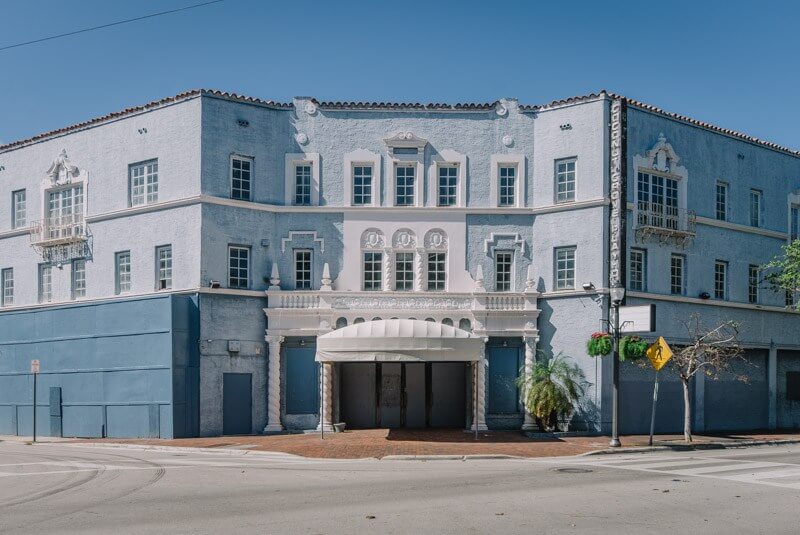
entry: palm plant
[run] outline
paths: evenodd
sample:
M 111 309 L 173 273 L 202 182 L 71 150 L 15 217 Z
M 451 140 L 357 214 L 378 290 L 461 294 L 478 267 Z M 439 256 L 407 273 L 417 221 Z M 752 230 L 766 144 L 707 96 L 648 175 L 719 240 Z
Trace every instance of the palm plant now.
M 583 372 L 571 358 L 560 352 L 553 357 L 548 359 L 545 354 L 540 352 L 545 358 L 538 359 L 529 372 L 524 369 L 522 375 L 517 379 L 517 383 L 524 393 L 523 398 L 525 407 L 535 418 L 540 431 L 558 430 L 558 422 L 559 416 L 567 417 L 572 414 L 575 405 L 583 395 L 588 385 Z

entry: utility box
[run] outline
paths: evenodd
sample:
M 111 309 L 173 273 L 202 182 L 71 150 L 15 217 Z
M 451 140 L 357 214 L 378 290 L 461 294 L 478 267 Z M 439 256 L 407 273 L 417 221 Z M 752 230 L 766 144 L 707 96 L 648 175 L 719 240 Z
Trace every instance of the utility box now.
M 237 353 L 240 352 L 241 346 L 240 341 L 238 340 L 229 340 L 228 343 L 228 351 L 233 353 Z

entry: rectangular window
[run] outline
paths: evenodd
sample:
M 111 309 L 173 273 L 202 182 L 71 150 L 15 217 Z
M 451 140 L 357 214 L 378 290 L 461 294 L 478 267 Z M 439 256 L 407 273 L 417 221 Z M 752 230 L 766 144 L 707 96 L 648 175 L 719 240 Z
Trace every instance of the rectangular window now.
M 670 280 L 671 294 L 676 295 L 683 295 L 685 292 L 685 259 L 683 255 L 674 254 L 671 255 L 670 276 Z
M 241 246 L 229 246 L 228 251 L 229 264 L 228 285 L 229 288 L 249 288 L 249 270 L 250 248 Z
M 243 157 L 231 157 L 231 198 L 241 200 L 251 200 L 251 191 L 252 159 Z
M 748 270 L 748 302 L 752 304 L 757 304 L 759 299 L 759 265 L 749 265 Z
M 295 249 L 294 254 L 295 290 L 307 290 L 311 289 L 312 269 L 312 251 L 307 249 Z
M 397 165 L 395 169 L 395 206 L 413 206 L 415 203 L 415 166 Z
M 639 172 L 637 176 L 637 198 L 638 224 L 648 226 L 678 230 L 679 224 L 678 181 L 672 178 L 651 174 Z
M 40 264 L 38 272 L 39 302 L 42 303 L 47 303 L 52 301 L 52 266 L 45 264 Z
M 630 289 L 634 291 L 646 291 L 646 271 L 647 267 L 646 256 L 646 250 L 640 249 L 631 249 L 630 254 Z
M 749 210 L 750 226 L 755 227 L 761 227 L 762 194 L 762 192 L 758 190 L 754 190 L 750 190 L 750 206 Z
M 792 241 L 800 239 L 800 205 L 791 205 L 790 212 L 790 240 Z
M 372 166 L 362 165 L 357 165 L 353 167 L 353 204 L 357 206 L 372 205 L 372 180 L 373 170 Z
M 458 168 L 455 166 L 440 166 L 438 169 L 438 206 L 453 206 L 457 204 L 457 196 Z
M 1 302 L 2 306 L 9 306 L 14 304 L 14 283 L 13 268 L 5 268 L 0 273 L 0 277 L 2 285 L 2 296 Z
M 570 159 L 560 160 L 556 161 L 556 203 L 571 202 L 575 200 L 576 166 L 576 159 Z
M 26 190 L 22 190 L 14 191 L 12 194 L 12 228 L 20 228 L 26 226 Z
M 294 205 L 307 206 L 311 204 L 311 186 L 312 166 L 309 164 L 300 164 L 295 166 L 295 190 Z
M 172 250 L 170 245 L 156 247 L 156 290 L 167 290 L 172 288 Z
M 367 291 L 373 291 L 382 290 L 382 266 L 383 260 L 382 253 L 378 252 L 364 252 L 363 259 L 363 289 Z
M 555 249 L 555 283 L 556 290 L 575 289 L 575 255 L 576 249 L 573 247 L 559 248 Z
M 499 206 L 515 206 L 516 202 L 516 166 L 499 166 Z
M 435 253 L 428 253 L 427 280 L 427 287 L 428 291 L 444 291 L 446 288 L 446 254 L 442 252 L 437 252 Z
M 123 251 L 115 254 L 115 288 L 117 294 L 130 292 L 131 288 L 131 260 L 130 251 Z
M 717 220 L 724 221 L 728 220 L 727 209 L 728 185 L 721 182 L 716 182 L 716 210 L 715 214 Z
M 413 290 L 414 276 L 413 264 L 414 262 L 414 253 L 408 252 L 399 252 L 395 254 L 395 291 L 409 291 Z
M 76 299 L 85 297 L 86 289 L 86 262 L 82 258 L 77 260 L 73 260 L 71 274 L 71 289 L 72 299 Z
M 728 262 L 718 260 L 715 261 L 714 276 L 714 293 L 716 299 L 727 299 L 727 278 Z
M 513 251 L 495 251 L 495 289 L 499 292 L 506 292 L 511 291 L 513 262 Z
M 48 237 L 52 239 L 78 235 L 83 233 L 84 205 L 84 187 L 80 185 L 47 192 L 48 203 L 47 208 L 47 219 L 46 226 L 48 230 Z
M 154 203 L 158 201 L 158 163 L 156 159 L 151 161 L 134 164 L 129 167 L 129 202 L 130 206 L 135 206 L 145 204 Z

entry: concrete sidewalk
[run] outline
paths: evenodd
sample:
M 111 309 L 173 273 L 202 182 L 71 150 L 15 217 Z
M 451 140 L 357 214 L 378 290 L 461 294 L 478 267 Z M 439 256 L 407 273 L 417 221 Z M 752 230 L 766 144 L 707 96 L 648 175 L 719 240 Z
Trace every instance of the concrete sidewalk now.
M 608 449 L 609 437 L 599 436 L 530 438 L 518 431 L 499 431 L 481 432 L 477 441 L 473 434 L 459 430 L 405 430 L 370 429 L 353 431 L 337 434 L 326 434 L 324 440 L 317 434 L 263 435 L 176 439 L 77 439 L 72 442 L 100 444 L 107 443 L 234 450 L 279 452 L 312 458 L 338 458 L 342 459 L 398 457 L 417 458 L 432 458 L 437 456 L 526 457 L 544 457 L 660 450 L 675 450 L 743 447 L 756 445 L 800 443 L 800 433 L 739 433 L 723 435 L 696 435 L 691 445 L 684 443 L 682 435 L 657 435 L 654 447 L 647 447 L 648 437 L 641 435 L 621 437 L 623 448 Z M 22 436 L 14 440 L 25 440 Z

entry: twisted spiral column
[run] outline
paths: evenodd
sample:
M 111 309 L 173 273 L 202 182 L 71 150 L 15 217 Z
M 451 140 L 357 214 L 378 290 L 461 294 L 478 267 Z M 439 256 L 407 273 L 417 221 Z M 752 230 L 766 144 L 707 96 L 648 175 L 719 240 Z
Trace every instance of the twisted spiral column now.
M 426 289 L 424 283 L 424 274 L 425 252 L 426 252 L 424 248 L 417 248 L 415 258 L 415 291 L 423 291 Z
M 477 407 L 477 418 L 473 417 L 473 423 L 471 428 L 474 432 L 477 424 L 477 431 L 488 430 L 486 423 L 486 399 L 485 379 L 486 375 L 485 356 L 485 343 L 482 347 L 479 360 L 474 363 L 474 370 L 473 379 L 474 383 L 473 394 L 473 407 Z
M 333 431 L 332 420 L 333 409 L 332 402 L 332 370 L 333 364 L 329 362 L 322 362 L 322 406 L 320 422 L 317 428 L 319 430 L 321 426 L 326 431 Z
M 537 337 L 524 337 L 525 351 L 524 372 L 526 377 L 530 377 L 533 372 L 534 367 L 537 341 Z M 537 428 L 534 416 L 524 406 L 524 419 L 522 427 L 522 430 L 533 430 Z M 523 398 L 523 403 L 527 396 L 527 392 L 525 389 L 521 389 L 520 393 Z
M 393 256 L 393 251 L 389 246 L 384 249 L 384 282 L 383 291 L 393 291 L 393 269 L 394 265 Z
M 268 398 L 267 402 L 268 416 L 268 423 L 264 430 L 265 433 L 275 432 L 279 432 L 283 430 L 280 418 L 281 406 L 281 400 L 280 377 L 281 372 L 280 357 L 280 348 L 284 338 L 281 336 L 275 336 L 271 335 L 266 337 L 269 347 L 268 380 Z

